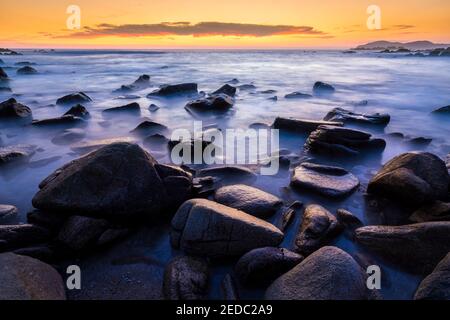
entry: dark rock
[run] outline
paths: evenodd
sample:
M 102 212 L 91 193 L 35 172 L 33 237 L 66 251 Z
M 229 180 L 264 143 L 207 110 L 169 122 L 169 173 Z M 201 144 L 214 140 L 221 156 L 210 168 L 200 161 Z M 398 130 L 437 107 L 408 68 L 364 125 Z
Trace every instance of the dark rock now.
M 430 273 L 436 265 L 450 250 L 450 222 L 427 222 L 417 224 L 398 226 L 368 226 L 360 228 L 355 231 L 357 241 L 363 245 L 389 260 L 413 272 L 424 274 Z
M 29 257 L 34 258 L 40 260 L 44 262 L 49 262 L 53 260 L 54 258 L 54 252 L 49 246 L 45 245 L 36 245 L 38 246 L 27 247 L 18 249 L 13 251 L 15 254 Z
M 60 117 L 58 117 L 39 120 L 33 120 L 32 123 L 33 126 L 58 126 L 75 125 L 79 125 L 84 123 L 84 121 L 82 118 L 71 115 L 64 115 Z
M 140 76 L 139 77 L 139 78 L 129 85 L 123 85 L 118 89 L 113 92 L 128 92 L 140 90 L 144 89 L 150 86 L 150 76 L 145 74 Z
M 340 228 L 336 217 L 324 208 L 318 205 L 308 205 L 305 210 L 299 232 L 295 240 L 296 251 L 306 256 L 309 255 L 327 243 L 332 237 L 336 235 Z
M 18 210 L 15 206 L 11 205 L 8 205 L 0 204 L 0 222 L 3 220 L 5 220 L 13 217 L 17 215 L 18 211 Z
M 409 139 L 407 142 L 412 145 L 418 147 L 425 147 L 429 145 L 432 141 L 432 139 L 430 138 L 421 137 L 417 137 L 415 138 Z
M 369 133 L 352 129 L 326 125 L 320 125 L 318 129 L 312 132 L 308 138 L 305 145 L 306 150 L 313 153 L 336 156 L 355 157 L 362 155 L 366 151 L 375 151 L 380 152 L 384 150 L 386 143 L 383 139 L 373 139 Z
M 108 229 L 103 232 L 97 240 L 96 245 L 97 246 L 102 246 L 107 245 L 119 239 L 123 238 L 129 234 L 130 230 L 126 228 L 111 228 L 113 229 Z
M 243 212 L 205 199 L 194 199 L 185 202 L 178 210 L 172 221 L 171 242 L 173 246 L 182 250 L 189 254 L 216 257 L 224 257 L 241 255 L 253 249 L 268 246 L 277 246 L 283 239 L 283 233 L 273 225 Z
M 439 114 L 450 114 L 450 105 L 446 106 L 445 106 L 437 109 L 432 112 L 432 113 Z
M 67 104 L 74 104 L 91 102 L 92 100 L 91 98 L 84 93 L 83 92 L 79 92 L 77 93 L 73 93 L 62 97 L 58 99 L 57 98 L 56 104 L 62 105 Z
M 175 95 L 181 95 L 197 93 L 198 92 L 197 85 L 196 83 L 183 83 L 181 84 L 171 85 L 167 85 L 163 86 L 156 90 L 150 93 L 148 96 L 154 96 L 169 97 Z
M 245 284 L 255 284 L 264 286 L 270 283 L 274 280 L 294 267 L 304 259 L 301 255 L 290 251 L 284 248 L 266 247 L 252 250 L 241 257 L 238 261 L 234 269 L 237 276 L 240 281 Z
M 82 140 L 85 136 L 86 134 L 85 130 L 76 128 L 70 128 L 72 129 L 67 129 L 59 133 L 53 138 L 52 138 L 51 142 L 57 145 L 64 145 L 73 143 Z
M 343 168 L 319 165 L 305 162 L 294 169 L 294 173 L 291 179 L 291 186 L 314 191 L 325 196 L 334 197 L 342 197 L 347 196 L 354 192 L 359 185 L 359 179 L 354 175 Z
M 150 112 L 154 112 L 160 109 L 157 105 L 153 104 L 152 104 L 149 106 L 149 110 Z
M 0 300 L 65 300 L 65 289 L 62 278 L 54 268 L 36 259 L 11 253 L 0 254 Z
M 59 213 L 45 212 L 37 210 L 33 210 L 27 214 L 27 219 L 28 223 L 42 227 L 49 230 L 54 233 L 59 231 L 66 220 L 67 216 Z
M 286 130 L 299 132 L 308 133 L 315 131 L 319 126 L 324 125 L 339 126 L 343 126 L 343 122 L 338 122 L 320 121 L 303 119 L 293 118 L 285 118 L 277 117 L 273 123 L 272 127 L 276 129 Z
M 167 133 L 168 129 L 167 127 L 159 123 L 148 120 L 141 122 L 136 128 L 129 132 L 136 134 L 140 136 L 146 136 L 156 134 L 162 134 Z
M 323 247 L 308 257 L 291 270 L 275 280 L 265 293 L 265 299 L 272 300 L 365 300 L 369 299 L 369 294 L 366 285 L 365 276 L 360 266 L 350 255 L 338 248 L 334 247 Z
M 299 92 L 291 92 L 293 93 L 286 94 L 285 97 L 287 99 L 307 99 L 312 98 L 312 95 L 308 94 L 306 94 Z
M 85 215 L 94 215 L 110 217 L 125 217 L 141 216 L 154 217 L 166 212 L 171 208 L 176 208 L 180 203 L 175 199 L 186 200 L 191 191 L 192 176 L 181 169 L 160 171 L 163 166 L 157 164 L 153 157 L 136 144 L 125 143 L 114 143 L 101 148 L 69 163 L 54 172 L 39 185 L 40 190 L 34 197 L 32 202 L 35 207 L 42 210 L 72 213 L 81 212 Z M 173 188 L 171 177 L 178 178 L 177 188 Z
M 0 55 L 22 55 L 22 54 L 17 52 L 10 49 L 4 48 L 0 48 Z
M 414 212 L 409 219 L 414 222 L 440 221 L 450 221 L 450 203 L 445 203 L 440 201 L 436 201 L 430 204 L 423 206 Z
M 108 113 L 125 112 L 140 113 L 140 106 L 138 103 L 134 102 L 129 104 L 117 107 L 114 107 L 103 110 L 103 113 Z
M 3 118 L 31 118 L 32 114 L 32 112 L 30 108 L 17 102 L 14 98 L 10 98 L 10 99 L 0 103 L 0 119 Z
M 89 117 L 89 113 L 86 108 L 82 105 L 81 104 L 77 104 L 69 109 L 63 116 L 70 115 L 75 116 L 73 117 L 85 118 Z
M 368 186 L 368 192 L 382 196 L 391 199 L 395 201 L 417 206 L 427 202 L 446 198 L 448 193 L 449 177 L 447 169 L 444 162 L 438 157 L 430 153 L 418 152 L 410 152 L 398 156 L 392 159 L 382 167 L 380 171 L 372 178 Z
M 167 146 L 170 140 L 163 135 L 161 134 L 156 133 L 151 135 L 143 139 L 144 146 L 151 148 L 149 149 L 162 150 L 167 149 Z
M 3 65 L 4 63 L 4 62 L 1 58 L 0 60 L 0 65 Z
M 206 299 L 209 282 L 209 267 L 207 261 L 201 258 L 185 256 L 178 256 L 171 261 L 166 267 L 163 280 L 163 291 L 165 299 L 172 300 L 197 300 Z
M 348 229 L 353 230 L 354 230 L 363 226 L 363 224 L 360 219 L 350 212 L 344 209 L 338 209 L 337 212 L 336 216 L 339 223 L 339 224 Z
M 294 201 L 290 206 L 286 208 L 287 209 L 283 211 L 279 224 L 281 232 L 285 232 L 294 219 L 295 215 L 297 209 L 299 209 L 303 207 L 303 203 L 299 201 Z
M 213 95 L 203 98 L 189 102 L 185 107 L 186 110 L 191 111 L 222 111 L 230 109 L 233 106 L 234 102 L 233 98 L 225 94 L 216 94 L 218 95 Z
M 441 260 L 432 273 L 425 278 L 420 284 L 414 296 L 414 300 L 450 300 L 450 253 L 442 260 Z
M 230 274 L 226 274 L 223 279 L 221 283 L 221 289 L 223 296 L 223 300 L 228 301 L 235 301 L 239 300 L 239 296 L 235 282 L 233 278 Z
M 8 79 L 8 75 L 7 74 L 4 70 L 4 69 L 0 67 L 0 80 L 3 80 Z
M 268 100 L 274 101 L 278 101 L 278 97 L 276 96 L 271 96 L 273 97 L 269 97 Z
M 244 84 L 239 86 L 238 85 L 239 90 L 245 91 L 246 90 L 255 90 L 256 88 L 256 86 L 252 84 Z
M 282 200 L 273 195 L 250 186 L 242 185 L 233 185 L 222 187 L 215 192 L 214 199 L 219 203 L 245 212 L 259 218 L 265 218 L 273 215 L 282 204 Z
M 0 165 L 3 164 L 20 161 L 28 161 L 34 154 L 36 150 L 36 147 L 31 145 L 15 145 L 17 146 L 0 147 Z
M 316 82 L 313 87 L 313 90 L 314 94 L 318 95 L 325 94 L 330 94 L 335 92 L 335 88 L 331 85 L 326 83 L 320 82 Z
M 18 248 L 48 240 L 50 235 L 48 230 L 44 228 L 35 225 L 27 224 L 20 225 L 0 225 L 0 252 L 8 251 L 9 250 Z
M 347 123 L 358 123 L 374 125 L 379 125 L 386 126 L 390 121 L 390 115 L 386 114 L 381 114 L 377 113 L 373 114 L 362 114 L 356 113 L 346 110 L 342 108 L 335 108 L 326 115 L 323 120 L 327 121 L 331 121 Z
M 202 169 L 197 172 L 196 177 L 203 177 L 210 176 L 215 178 L 221 185 L 225 185 L 234 184 L 242 182 L 248 182 L 252 181 L 256 179 L 256 174 L 251 170 L 245 167 L 239 166 L 221 166 L 215 167 Z
M 23 67 L 22 67 L 17 70 L 17 74 L 24 75 L 26 75 L 37 74 L 37 70 L 29 66 L 25 66 Z
M 212 95 L 216 95 L 223 94 L 227 95 L 231 97 L 234 97 L 236 93 L 236 87 L 234 87 L 228 84 L 225 84 L 220 88 L 212 93 Z
M 0 93 L 3 92 L 8 92 L 6 93 L 11 92 L 12 92 L 11 88 L 7 87 L 0 87 Z
M 270 90 L 264 90 L 259 92 L 259 93 L 264 94 L 273 94 L 277 93 L 277 91 L 272 89 L 268 89 Z

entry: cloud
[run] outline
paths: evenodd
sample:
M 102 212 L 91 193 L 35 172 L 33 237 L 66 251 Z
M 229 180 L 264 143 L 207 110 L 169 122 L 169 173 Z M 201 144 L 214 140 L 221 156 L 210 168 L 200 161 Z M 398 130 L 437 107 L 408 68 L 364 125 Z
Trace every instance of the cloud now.
M 410 25 L 401 24 L 397 25 L 394 25 L 387 29 L 394 30 L 402 30 L 414 28 L 416 27 L 414 25 Z
M 192 36 L 196 37 L 213 36 L 233 36 L 262 37 L 278 35 L 294 35 L 323 36 L 327 34 L 312 27 L 308 26 L 280 25 L 247 24 L 239 23 L 207 22 L 193 23 L 183 21 L 179 22 L 164 22 L 156 24 L 135 24 L 115 25 L 103 23 L 93 27 L 84 27 L 81 31 L 58 37 L 66 37 L 89 38 L 108 36 L 133 37 L 146 36 Z

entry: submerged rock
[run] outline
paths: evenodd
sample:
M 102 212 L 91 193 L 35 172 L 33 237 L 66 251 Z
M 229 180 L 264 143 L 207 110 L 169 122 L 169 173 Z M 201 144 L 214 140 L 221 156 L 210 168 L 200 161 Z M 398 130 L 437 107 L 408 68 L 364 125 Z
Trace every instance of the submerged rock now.
M 18 210 L 15 206 L 11 205 L 0 204 L 0 221 L 16 216 L 18 212 Z
M 432 273 L 425 278 L 420 284 L 414 296 L 414 300 L 450 300 L 450 253 L 445 256 L 444 260 L 441 260 Z
M 189 196 L 191 190 L 192 178 L 190 174 L 178 168 L 159 165 L 153 157 L 137 145 L 129 143 L 113 143 L 73 161 L 61 167 L 40 183 L 38 192 L 34 197 L 32 201 L 34 207 L 43 210 L 76 214 L 81 212 L 85 215 L 91 215 L 107 217 L 154 217 L 166 213 L 171 208 L 176 207 Z
M 253 171 L 248 168 L 240 166 L 221 166 L 215 167 L 202 169 L 197 172 L 196 177 L 205 177 L 209 176 L 213 177 L 218 180 L 219 185 L 223 185 L 236 184 L 242 182 L 250 182 L 255 180 L 257 176 Z
M 107 113 L 124 112 L 140 113 L 140 106 L 138 103 L 134 102 L 126 105 L 115 107 L 110 108 L 103 110 L 103 113 Z
M 136 128 L 130 131 L 131 133 L 136 134 L 142 136 L 148 136 L 154 134 L 162 134 L 167 133 L 168 129 L 167 127 L 159 123 L 148 120 L 141 122 Z
M 56 104 L 62 105 L 69 104 L 74 104 L 91 102 L 92 100 L 91 98 L 84 93 L 83 92 L 79 92 L 77 93 L 73 93 L 62 97 L 58 99 L 57 98 Z
M 0 300 L 65 300 L 65 288 L 61 277 L 57 271 L 51 266 L 36 259 L 11 253 L 0 254 Z
M 37 74 L 37 70 L 30 66 L 25 66 L 23 67 L 22 67 L 17 70 L 17 74 L 22 75 L 26 75 Z
M 335 108 L 326 115 L 323 120 L 330 121 L 335 121 L 347 123 L 357 123 L 386 126 L 390 121 L 390 115 L 386 114 L 381 114 L 377 113 L 371 114 L 364 114 L 356 113 L 346 110 L 342 108 Z
M 314 94 L 318 95 L 325 94 L 330 94 L 335 92 L 335 88 L 332 85 L 322 82 L 319 81 L 314 84 L 313 89 Z
M 150 86 L 150 76 L 145 74 L 142 75 L 130 85 L 123 85 L 118 89 L 113 92 L 128 92 L 145 89 L 146 88 Z
M 19 225 L 0 225 L 0 252 L 8 251 L 14 249 L 41 242 L 48 240 L 50 236 L 49 231 L 46 229 L 35 225 L 29 224 L 23 224 Z
M 181 84 L 171 85 L 167 85 L 163 86 L 156 90 L 150 93 L 148 96 L 154 96 L 169 97 L 175 95 L 179 95 L 196 93 L 198 92 L 197 85 L 196 83 L 183 83 Z
M 241 255 L 255 248 L 270 246 L 277 246 L 283 239 L 283 233 L 273 225 L 243 212 L 205 199 L 194 199 L 185 202 L 178 210 L 172 221 L 171 242 L 174 247 L 180 249 L 189 254 L 214 257 L 224 257 Z
M 366 300 L 370 298 L 366 285 L 365 276 L 360 266 L 350 255 L 338 248 L 334 247 L 323 247 L 308 257 L 291 270 L 275 280 L 265 293 L 265 299 L 270 300 Z
M 84 129 L 74 128 L 70 128 L 72 129 L 67 129 L 59 133 L 54 137 L 52 138 L 51 142 L 57 145 L 61 145 L 70 144 L 81 140 L 85 137 L 86 133 Z
M 134 138 L 130 137 L 120 137 L 122 138 L 117 138 L 103 139 L 83 141 L 77 143 L 71 146 L 71 150 L 73 150 L 73 151 L 81 154 L 85 154 L 89 152 L 97 150 L 105 146 L 115 143 L 135 143 L 136 141 Z
M 51 118 L 39 120 L 33 120 L 32 123 L 33 126 L 46 126 L 73 125 L 79 125 L 84 123 L 84 120 L 81 118 L 70 114 L 68 115 L 64 115 L 60 117 Z
M 446 106 L 445 106 L 437 109 L 432 112 L 432 113 L 439 114 L 450 114 L 450 105 Z
M 382 167 L 380 171 L 372 178 L 368 186 L 368 192 L 388 198 L 395 201 L 417 206 L 427 202 L 446 198 L 448 193 L 448 187 L 450 179 L 444 162 L 438 157 L 430 153 L 420 152 L 408 152 L 400 155 L 392 159 Z
M 342 122 L 319 121 L 303 119 L 293 118 L 285 118 L 277 117 L 272 125 L 273 128 L 277 129 L 293 131 L 306 133 L 310 133 L 316 130 L 319 126 L 324 125 L 339 126 L 343 126 Z
M 233 98 L 225 94 L 216 94 L 218 95 L 213 95 L 203 98 L 189 102 L 185 107 L 186 110 L 191 111 L 222 111 L 230 109 L 233 106 L 234 102 Z
M 195 300 L 206 299 L 209 282 L 209 267 L 207 261 L 201 258 L 185 256 L 178 256 L 171 261 L 166 267 L 163 280 L 163 293 L 166 300 Z
M 232 86 L 228 84 L 225 84 L 220 88 L 212 93 L 212 95 L 224 94 L 230 96 L 230 97 L 234 97 L 236 93 L 237 89 L 237 88 Z
M 237 276 L 240 281 L 245 284 L 249 284 L 264 285 L 268 284 L 300 263 L 304 259 L 301 255 L 283 248 L 269 247 L 265 247 L 252 250 L 241 257 L 238 261 L 234 269 Z
M 450 203 L 445 203 L 440 201 L 436 201 L 431 204 L 423 206 L 414 212 L 409 219 L 414 222 L 440 221 L 450 221 Z
M 8 79 L 8 75 L 7 74 L 4 70 L 4 69 L 0 67 L 0 80 L 4 80 Z
M 89 113 L 86 108 L 82 105 L 81 104 L 77 104 L 69 109 L 63 116 L 70 115 L 81 118 L 87 118 L 89 117 Z
M 242 84 L 244 85 L 240 85 L 238 86 L 239 90 L 245 91 L 248 90 L 255 90 L 256 88 L 256 86 L 252 84 Z
M 309 255 L 327 243 L 332 237 L 336 235 L 340 228 L 336 217 L 324 208 L 318 205 L 308 205 L 305 210 L 299 232 L 295 240 L 296 251 L 306 256 Z
M 359 185 L 359 179 L 351 173 L 342 168 L 321 165 L 310 163 L 303 163 L 294 169 L 294 173 L 291 179 L 291 185 L 295 187 L 311 190 L 323 195 L 331 197 L 342 197 L 351 194 Z
M 32 112 L 30 108 L 17 102 L 14 98 L 11 98 L 1 103 L 0 104 L 0 119 L 5 118 L 15 118 L 20 119 L 31 118 L 32 116 Z
M 363 245 L 395 263 L 411 271 L 424 274 L 431 272 L 436 265 L 450 250 L 450 222 L 427 222 L 417 224 L 398 226 L 368 226 L 360 228 L 355 231 L 357 241 Z
M 30 145 L 18 145 L 14 146 L 0 147 L 0 165 L 3 164 L 20 161 L 26 161 L 30 159 L 34 154 L 36 150 L 36 146 Z
M 306 94 L 299 92 L 296 91 L 285 95 L 285 98 L 288 99 L 307 99 L 312 98 L 312 95 L 308 94 Z
M 333 126 L 325 125 L 320 125 L 318 129 L 312 132 L 308 138 L 305 145 L 305 149 L 310 152 L 315 153 L 336 156 L 354 157 L 362 155 L 365 151 L 373 151 L 380 152 L 384 150 L 386 143 L 383 139 L 375 139 L 371 138 L 371 134 L 361 131 Z
M 340 224 L 347 229 L 354 230 L 363 226 L 363 224 L 359 218 L 358 218 L 353 214 L 349 211 L 344 209 L 338 209 L 336 213 L 336 216 L 339 223 Z
M 244 185 L 232 185 L 219 188 L 215 193 L 214 198 L 218 203 L 240 210 L 257 217 L 262 218 L 268 217 L 274 214 L 282 204 L 282 200 L 273 195 L 256 188 Z

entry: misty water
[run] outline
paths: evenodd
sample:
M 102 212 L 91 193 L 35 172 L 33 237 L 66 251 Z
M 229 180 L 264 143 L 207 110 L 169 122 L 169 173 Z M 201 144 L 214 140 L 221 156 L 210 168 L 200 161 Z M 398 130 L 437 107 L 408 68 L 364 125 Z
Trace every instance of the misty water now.
M 398 154 L 411 150 L 426 150 L 443 157 L 450 152 L 449 119 L 429 114 L 432 110 L 450 104 L 450 58 L 409 57 L 405 55 L 362 52 L 347 54 L 337 51 L 276 51 L 208 52 L 204 51 L 142 52 L 96 51 L 59 51 L 48 53 L 25 51 L 23 56 L 0 56 L 5 63 L 1 67 L 9 74 L 12 93 L 0 92 L 0 102 L 12 97 L 32 109 L 34 120 L 60 116 L 70 108 L 56 105 L 56 99 L 70 93 L 83 91 L 94 101 L 85 105 L 92 116 L 82 128 L 86 134 L 84 139 L 76 144 L 102 139 L 116 138 L 121 139 L 135 138 L 129 132 L 146 118 L 165 125 L 172 130 L 178 128 L 192 128 L 193 120 L 202 120 L 204 125 L 215 125 L 221 128 L 245 128 L 254 123 L 271 123 L 278 116 L 321 120 L 334 106 L 362 113 L 390 113 L 392 122 L 385 128 L 359 127 L 387 141 L 387 146 L 383 154 L 354 163 L 338 162 L 333 159 L 320 159 L 323 164 L 337 164 L 351 170 L 361 181 L 361 188 L 350 197 L 337 201 L 305 192 L 297 192 L 289 188 L 290 172 L 284 168 L 275 176 L 260 176 L 253 185 L 281 197 L 288 204 L 297 199 L 306 204 L 317 203 L 334 213 L 337 208 L 349 209 L 366 224 L 384 223 L 376 214 L 369 212 L 364 194 L 368 181 L 385 162 Z M 73 298 L 131 297 L 160 298 L 159 290 L 164 266 L 176 253 L 169 245 L 168 224 L 138 232 L 107 250 L 77 260 L 86 274 L 84 279 L 90 284 L 80 292 L 73 294 Z M 24 144 L 36 145 L 39 149 L 27 165 L 0 167 L 0 203 L 16 205 L 20 211 L 19 215 L 7 223 L 26 223 L 26 213 L 32 210 L 31 199 L 38 189 L 39 182 L 65 163 L 81 156 L 86 151 L 77 149 L 72 145 L 56 145 L 50 140 L 63 129 L 12 125 L 4 121 L 0 125 L 1 146 Z M 239 79 L 238 85 L 253 84 L 253 89 L 239 90 L 233 110 L 223 115 L 195 118 L 183 108 L 189 99 L 181 97 L 173 99 L 147 98 L 147 94 L 162 85 L 196 81 L 201 91 L 211 92 L 233 79 Z M 382 266 L 383 272 L 382 294 L 386 298 L 410 299 L 422 277 L 407 273 L 365 251 L 343 234 L 331 243 L 356 256 L 361 254 L 371 261 Z M 286 94 L 296 91 L 311 94 L 313 85 L 317 80 L 332 84 L 337 89 L 333 96 L 303 100 L 283 98 Z M 136 80 L 142 74 L 151 75 L 151 87 L 130 94 L 138 96 L 131 99 L 113 91 Z M 219 284 L 224 275 L 230 271 L 235 260 L 215 264 L 213 268 L 211 298 L 220 298 Z M 301 155 L 306 136 L 281 133 L 280 147 Z M 141 115 L 126 115 L 106 116 L 102 110 L 124 104 L 137 101 L 141 107 Z M 430 145 L 421 148 L 387 134 L 399 131 L 409 138 L 424 137 L 433 139 Z M 283 246 L 291 248 L 302 217 L 297 215 L 294 222 L 287 231 Z M 17 75 L 17 62 L 30 61 L 39 73 L 35 75 Z M 242 298 L 261 298 L 264 290 L 239 287 L 239 292 Z M 135 140 L 151 152 L 157 160 L 166 163 L 171 162 L 166 152 L 150 149 L 142 144 L 142 137 Z M 148 107 L 154 103 L 161 108 L 151 113 Z M 275 222 L 281 217 L 279 213 L 269 221 Z M 268 99 L 276 95 L 278 101 Z M 269 94 L 265 90 L 276 90 Z

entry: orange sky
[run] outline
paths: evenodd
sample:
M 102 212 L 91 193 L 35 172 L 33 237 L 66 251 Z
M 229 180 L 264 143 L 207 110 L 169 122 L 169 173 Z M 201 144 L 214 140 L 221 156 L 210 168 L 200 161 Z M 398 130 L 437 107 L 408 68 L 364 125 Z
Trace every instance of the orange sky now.
M 169 48 L 297 48 L 346 47 L 377 40 L 405 41 L 428 40 L 439 43 L 450 43 L 450 0 L 314 0 L 166 0 L 162 1 L 150 0 L 38 0 L 0 0 L 0 47 L 40 47 L 57 48 L 61 47 L 82 48 L 142 48 L 146 49 Z M 382 30 L 368 30 L 366 26 L 368 15 L 366 11 L 370 4 L 376 4 L 381 8 L 382 20 Z M 66 10 L 71 3 L 81 8 L 81 30 L 68 30 L 66 26 L 67 15 Z

